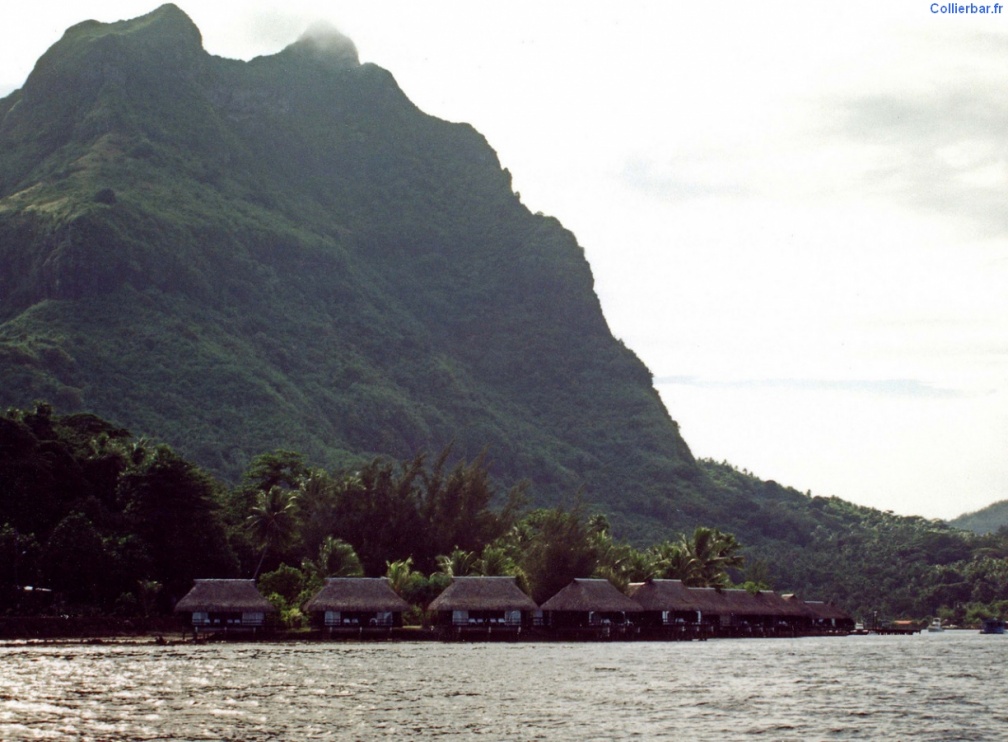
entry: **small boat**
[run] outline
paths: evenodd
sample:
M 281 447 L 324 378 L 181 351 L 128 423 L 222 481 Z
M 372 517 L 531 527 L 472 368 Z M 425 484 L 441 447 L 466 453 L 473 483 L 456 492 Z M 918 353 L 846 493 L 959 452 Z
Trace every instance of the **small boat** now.
M 941 618 L 935 618 L 932 622 L 927 628 L 927 631 L 936 633 L 938 632 L 942 632 L 945 630 L 941 622 Z
M 983 619 L 980 633 L 985 634 L 1005 634 L 1005 621 L 1000 619 L 993 618 Z
M 851 634 L 858 635 L 866 635 L 870 632 L 864 626 L 863 622 L 857 621 Z

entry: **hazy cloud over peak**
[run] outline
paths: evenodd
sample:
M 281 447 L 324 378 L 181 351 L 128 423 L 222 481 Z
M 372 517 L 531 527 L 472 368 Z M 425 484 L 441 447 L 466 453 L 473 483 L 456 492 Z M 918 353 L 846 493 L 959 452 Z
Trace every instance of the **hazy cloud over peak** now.
M 316 21 L 302 34 L 297 43 L 296 47 L 310 49 L 319 57 L 345 64 L 358 65 L 359 61 L 358 51 L 354 42 L 340 31 L 332 24 L 326 21 Z

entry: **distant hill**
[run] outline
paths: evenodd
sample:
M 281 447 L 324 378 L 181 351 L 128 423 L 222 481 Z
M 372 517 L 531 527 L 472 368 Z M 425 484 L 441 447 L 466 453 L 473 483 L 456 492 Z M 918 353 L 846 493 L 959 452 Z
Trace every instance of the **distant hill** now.
M 1008 526 L 1008 500 L 1002 500 L 975 512 L 964 514 L 950 521 L 950 525 L 979 534 L 993 533 L 1004 527 Z

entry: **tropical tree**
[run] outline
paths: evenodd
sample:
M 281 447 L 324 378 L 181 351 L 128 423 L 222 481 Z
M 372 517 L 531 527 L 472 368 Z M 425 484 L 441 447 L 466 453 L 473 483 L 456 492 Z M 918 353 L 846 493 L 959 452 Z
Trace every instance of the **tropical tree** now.
M 496 495 L 486 463 L 486 453 L 482 453 L 469 463 L 460 462 L 446 472 L 447 463 L 451 450 L 450 446 L 441 452 L 429 470 L 421 468 L 422 458 L 413 461 L 413 470 L 420 474 L 423 486 L 419 494 L 419 514 L 423 520 L 429 543 L 430 555 L 445 554 L 449 548 L 478 552 L 506 532 L 513 522 L 524 496 L 524 484 L 508 491 L 503 508 L 497 513 L 489 508 Z M 427 559 L 421 558 L 418 565 L 424 567 Z
M 543 602 L 569 583 L 574 578 L 590 577 L 594 572 L 598 563 L 596 548 L 580 507 L 568 511 L 562 508 L 540 509 L 529 513 L 518 526 L 511 531 L 510 536 L 514 541 L 508 545 L 512 557 L 528 577 L 531 597 L 537 602 Z
M 474 572 L 484 576 L 517 576 L 521 571 L 520 567 L 502 546 L 488 545 L 474 564 Z
M 344 488 L 344 482 L 338 481 L 321 469 L 310 469 L 301 479 L 297 488 L 297 504 L 298 534 L 302 554 L 311 555 L 318 554 L 326 541 L 337 531 L 339 519 L 338 511 L 340 491 Z
M 231 525 L 240 527 L 259 502 L 263 493 L 268 492 L 274 487 L 296 492 L 309 474 L 300 453 L 279 449 L 255 456 L 245 472 L 241 484 L 229 493 L 228 502 L 228 520 Z
M 330 535 L 324 539 L 318 550 L 318 554 L 315 560 L 306 559 L 302 561 L 302 570 L 315 575 L 322 580 L 326 577 L 355 577 L 364 575 L 363 566 L 353 547 L 347 542 Z
M 527 594 L 531 593 L 529 579 L 524 570 L 513 557 L 509 549 L 501 544 L 491 544 L 484 548 L 483 552 L 474 564 L 475 571 L 479 574 L 485 576 L 514 576 L 518 585 Z
M 681 580 L 688 585 L 694 585 L 695 581 L 689 556 L 682 544 L 667 540 L 648 549 L 648 553 L 652 566 L 652 576 L 662 579 L 674 579 Z
M 290 539 L 294 533 L 296 523 L 295 517 L 296 498 L 294 492 L 275 484 L 265 492 L 260 492 L 256 502 L 246 520 L 246 526 L 262 549 L 259 560 L 253 575 L 253 579 L 257 578 L 269 548 L 282 548 Z
M 392 589 L 402 597 L 414 573 L 412 568 L 413 562 L 412 556 L 403 560 L 398 560 L 391 562 L 387 562 L 387 567 L 386 576 Z
M 108 568 L 109 556 L 104 546 L 100 535 L 92 523 L 84 514 L 74 512 L 63 519 L 54 529 L 43 550 L 41 557 L 43 576 L 47 583 L 64 594 L 73 603 L 98 603 L 103 584 L 102 579 Z
M 595 555 L 596 565 L 592 577 L 606 579 L 621 590 L 625 590 L 630 582 L 640 582 L 654 575 L 653 564 L 649 554 L 639 551 L 628 544 L 615 541 L 612 536 L 608 519 L 604 514 L 598 513 L 589 517 L 587 522 L 588 540 Z
M 700 526 L 695 529 L 691 537 L 682 537 L 680 546 L 688 560 L 689 585 L 707 587 L 728 587 L 731 583 L 727 571 L 731 568 L 741 568 L 744 564 L 744 559 L 740 553 L 741 546 L 733 534 L 722 532 L 715 528 Z
M 654 563 L 649 553 L 640 551 L 628 544 L 613 542 L 611 538 L 596 540 L 597 565 L 593 577 L 606 579 L 621 590 L 625 590 L 630 583 L 641 582 L 655 575 Z
M 417 511 L 415 482 L 419 474 L 413 461 L 398 467 L 394 463 L 381 459 L 376 459 L 336 485 L 335 496 L 336 507 L 333 513 L 332 533 L 353 545 L 367 574 L 379 574 L 389 561 L 400 561 L 410 557 L 417 559 L 419 554 L 426 553 L 427 530 Z M 434 554 L 429 557 L 430 566 L 422 563 L 425 568 L 433 568 Z
M 122 565 L 149 566 L 129 580 L 128 589 L 135 589 L 135 579 L 153 579 L 162 583 L 168 597 L 176 599 L 190 589 L 194 577 L 231 576 L 238 570 L 219 511 L 221 486 L 202 470 L 184 459 L 167 446 L 160 445 L 139 456 L 119 478 L 115 498 L 123 506 L 124 523 L 136 539 L 120 539 L 119 551 Z
M 476 565 L 477 561 L 477 555 L 473 552 L 462 549 L 456 547 L 449 555 L 439 555 L 436 559 L 438 571 L 450 577 L 471 575 L 475 572 L 479 572 Z

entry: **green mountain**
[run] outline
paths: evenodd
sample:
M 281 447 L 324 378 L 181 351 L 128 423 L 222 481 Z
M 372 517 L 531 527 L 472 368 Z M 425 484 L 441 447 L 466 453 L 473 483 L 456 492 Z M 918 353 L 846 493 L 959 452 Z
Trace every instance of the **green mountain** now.
M 86 410 L 168 443 L 217 474 L 234 481 L 255 454 L 278 448 L 296 449 L 317 465 L 332 466 L 379 454 L 403 458 L 452 443 L 461 458 L 489 449 L 494 474 L 505 483 L 530 478 L 534 497 L 544 503 L 583 490 L 586 501 L 604 503 L 621 533 L 640 535 L 689 521 L 707 510 L 697 465 L 651 384 L 651 374 L 633 353 L 613 338 L 603 317 L 583 250 L 557 220 L 528 212 L 486 140 L 468 125 L 449 123 L 419 112 L 383 68 L 358 62 L 352 42 L 334 32 L 307 35 L 278 54 L 242 63 L 206 54 L 198 30 L 179 8 L 167 4 L 145 17 L 112 24 L 87 22 L 74 26 L 40 59 L 23 87 L 0 102 L 0 357 L 4 375 L 0 404 L 22 406 L 44 398 L 62 412 Z
M 84 515 L 98 526 L 90 552 L 119 549 L 117 524 L 103 524 L 100 512 L 121 510 L 119 485 L 89 485 L 101 508 L 75 482 L 103 469 L 109 429 L 168 442 L 187 462 L 160 453 L 159 467 L 189 482 L 189 461 L 234 484 L 260 453 L 287 448 L 325 469 L 355 467 L 379 454 L 401 461 L 451 445 L 454 458 L 472 461 L 485 449 L 498 492 L 526 478 L 534 505 L 571 504 L 576 496 L 608 515 L 616 537 L 647 546 L 706 525 L 733 532 L 748 552 L 753 578 L 857 608 L 921 613 L 935 606 L 994 601 L 1008 578 L 1008 545 L 918 518 L 900 518 L 755 479 L 723 463 L 695 460 L 653 387 L 650 371 L 609 331 L 593 288 L 592 273 L 574 236 L 557 221 L 523 207 L 493 149 L 473 127 L 432 118 L 411 104 L 386 70 L 359 62 L 352 42 L 334 32 L 310 33 L 278 54 L 245 62 L 212 57 L 203 50 L 199 31 L 180 9 L 166 4 L 145 17 L 111 24 L 87 22 L 72 27 L 39 61 L 23 87 L 0 102 L 0 405 L 31 409 L 38 398 L 55 405 L 67 435 L 52 433 L 48 416 L 13 414 L 0 430 L 0 514 L 0 528 L 16 546 L 22 528 L 53 554 L 63 553 L 53 523 L 71 517 L 67 537 Z M 32 513 L 40 476 L 52 518 Z M 214 498 L 201 483 L 190 488 L 200 509 Z
M 950 521 L 951 526 L 983 535 L 993 533 L 1008 526 L 1008 500 L 1001 500 L 974 512 L 964 514 Z

